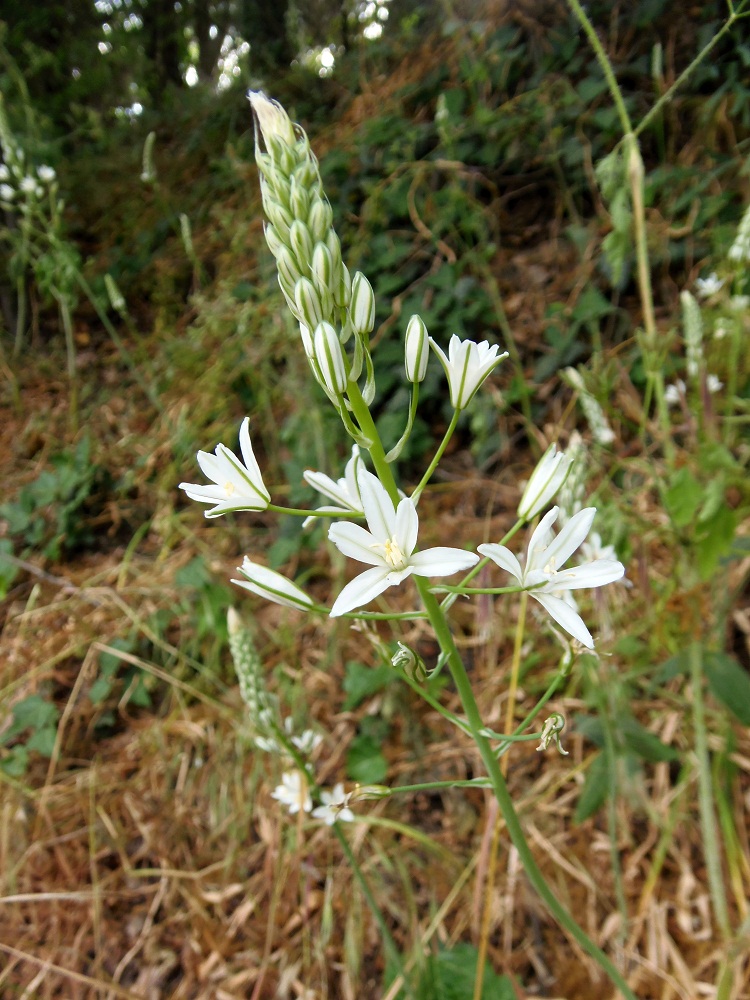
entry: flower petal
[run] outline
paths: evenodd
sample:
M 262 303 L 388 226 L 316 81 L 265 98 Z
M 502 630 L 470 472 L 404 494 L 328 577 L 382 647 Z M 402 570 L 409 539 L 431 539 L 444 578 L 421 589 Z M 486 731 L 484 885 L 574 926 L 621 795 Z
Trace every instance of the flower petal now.
M 330 612 L 330 617 L 337 617 L 368 603 L 378 596 L 391 585 L 388 580 L 389 568 L 379 566 L 362 573 L 345 586 L 337 598 Z
M 551 586 L 553 590 L 563 589 L 570 590 L 599 587 L 618 580 L 624 576 L 624 567 L 619 561 L 600 559 L 557 573 L 552 577 Z
M 434 547 L 415 553 L 410 560 L 410 564 L 418 575 L 429 577 L 442 577 L 471 568 L 479 561 L 479 556 L 472 552 L 452 547 Z
M 533 532 L 529 541 L 527 552 L 525 570 L 526 576 L 531 571 L 542 568 L 548 561 L 547 549 L 554 537 L 552 527 L 558 515 L 559 508 L 556 506 L 546 513 Z
M 590 507 L 577 512 L 565 525 L 558 535 L 549 545 L 546 553 L 547 561 L 555 569 L 562 567 L 571 555 L 578 549 L 589 533 L 596 511 L 596 507 Z
M 394 505 L 387 492 L 376 476 L 364 469 L 360 469 L 358 477 L 359 489 L 365 515 L 370 529 L 376 541 L 383 542 L 392 538 L 396 531 L 396 514 Z
M 310 470 L 303 471 L 303 478 L 313 489 L 334 501 L 338 504 L 344 505 L 347 509 L 352 509 L 346 491 L 335 481 L 330 477 L 323 473 Z
M 380 544 L 370 531 L 359 525 L 347 521 L 347 522 L 333 524 L 329 529 L 328 537 L 344 555 L 369 565 L 384 567 L 388 572 L 392 568 L 385 562 Z
M 284 576 L 264 566 L 251 562 L 246 556 L 239 570 L 246 578 L 245 580 L 232 580 L 232 582 L 255 594 L 278 604 L 296 609 L 300 609 L 312 606 L 313 602 L 307 594 Z
M 478 552 L 483 556 L 488 557 L 517 580 L 518 584 L 522 584 L 525 575 L 517 558 L 507 547 L 494 543 L 486 543 L 478 546 Z
M 562 599 L 554 596 L 536 591 L 530 591 L 531 596 L 538 601 L 558 624 L 577 640 L 590 649 L 594 649 L 594 643 L 591 635 L 579 614 Z
M 400 548 L 404 555 L 409 558 L 413 552 L 417 542 L 419 522 L 415 504 L 411 499 L 405 498 L 400 501 L 396 510 L 395 532 L 394 533 Z

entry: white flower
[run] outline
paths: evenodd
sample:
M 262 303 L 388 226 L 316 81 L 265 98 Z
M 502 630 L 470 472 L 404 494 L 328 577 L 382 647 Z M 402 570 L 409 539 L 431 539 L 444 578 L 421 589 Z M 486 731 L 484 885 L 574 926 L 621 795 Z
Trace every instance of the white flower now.
M 732 310 L 739 312 L 745 311 L 750 305 L 750 296 L 746 295 L 735 295 L 730 298 L 729 305 Z
M 36 192 L 37 184 L 35 178 L 27 175 L 22 178 L 19 185 L 22 192 L 26 194 L 32 194 Z
M 673 384 L 668 385 L 665 389 L 664 394 L 664 399 L 668 406 L 678 405 L 684 397 L 686 390 L 686 386 L 684 381 L 680 379 Z
M 452 406 L 456 409 L 464 409 L 480 386 L 498 363 L 508 356 L 508 352 L 498 355 L 499 347 L 495 345 L 491 346 L 486 341 L 478 344 L 469 340 L 462 341 L 455 333 L 450 339 L 448 357 L 431 337 L 430 344 L 439 358 L 448 378 Z
M 201 469 L 214 485 L 204 486 L 185 483 L 179 484 L 189 498 L 200 502 L 217 504 L 211 509 L 204 512 L 209 519 L 231 511 L 246 510 L 265 510 L 270 502 L 270 496 L 263 482 L 259 466 L 254 456 L 249 434 L 249 418 L 245 418 L 241 425 L 239 439 L 244 463 L 230 450 L 222 444 L 217 445 L 214 455 L 199 450 L 197 457 Z
M 717 375 L 711 373 L 706 376 L 706 386 L 709 393 L 713 394 L 717 392 L 723 387 L 724 383 L 720 381 Z
M 351 797 L 351 793 L 346 794 L 342 783 L 337 783 L 331 792 L 324 790 L 320 794 L 322 804 L 312 811 L 312 816 L 323 821 L 327 825 L 332 826 L 336 821 L 349 822 L 355 821 L 355 815 L 349 807 L 349 801 Z
M 302 810 L 309 813 L 312 808 L 312 801 L 309 793 L 305 776 L 299 770 L 282 774 L 281 784 L 277 786 L 272 794 L 273 798 L 287 806 L 291 814 L 295 814 Z
M 698 294 L 701 298 L 707 298 L 717 293 L 724 286 L 724 279 L 719 279 L 716 273 L 712 272 L 707 278 L 697 278 L 695 282 L 696 290 Z
M 38 178 L 45 183 L 50 183 L 56 179 L 56 171 L 51 167 L 47 165 L 42 165 L 37 168 Z
M 477 555 L 457 548 L 437 547 L 415 553 L 418 533 L 418 517 L 415 504 L 410 498 L 403 498 L 396 508 L 379 480 L 366 470 L 360 470 L 358 478 L 359 491 L 369 530 L 350 522 L 333 524 L 329 530 L 329 538 L 345 555 L 372 566 L 346 585 L 332 607 L 330 614 L 335 617 L 367 604 L 389 587 L 400 583 L 413 573 L 426 577 L 446 576 L 473 566 L 478 560 Z
M 11 174 L 9 169 L 7 165 L 3 163 L 0 163 L 0 181 L 6 181 L 10 179 Z
M 247 578 L 243 580 L 232 579 L 232 582 L 255 594 L 280 605 L 299 610 L 303 610 L 313 606 L 313 602 L 307 594 L 281 574 L 266 567 L 251 561 L 245 556 L 242 566 L 237 569 Z
M 15 193 L 14 188 L 10 185 L 6 183 L 2 183 L 0 186 L 0 199 L 6 202 L 9 202 L 13 200 Z
M 534 470 L 528 482 L 518 508 L 518 518 L 525 521 L 530 520 L 546 507 L 562 486 L 566 479 L 570 469 L 571 461 L 563 452 L 556 452 L 556 445 L 552 444 L 544 454 Z
M 589 507 L 574 515 L 556 537 L 551 529 L 558 515 L 558 508 L 554 507 L 544 516 L 531 536 L 523 570 L 515 555 L 504 546 L 493 543 L 480 545 L 478 551 L 512 575 L 521 587 L 543 606 L 553 619 L 587 648 L 594 648 L 593 640 L 582 619 L 568 602 L 570 590 L 598 587 L 620 579 L 624 574 L 624 568 L 620 562 L 608 559 L 598 559 L 567 570 L 560 569 L 588 535 L 597 509 Z
M 300 752 L 304 756 L 308 756 L 319 746 L 323 739 L 321 735 L 316 733 L 310 729 L 304 730 L 300 736 L 296 736 L 292 735 L 293 724 L 291 718 L 285 719 L 285 728 L 290 738 L 292 743 Z
M 307 470 L 303 473 L 303 477 L 310 486 L 335 502 L 336 506 L 325 506 L 315 509 L 319 512 L 336 514 L 343 513 L 352 513 L 360 515 L 364 513 L 357 480 L 357 473 L 362 464 L 359 448 L 355 443 L 352 449 L 352 455 L 345 467 L 344 477 L 336 481 L 323 473 Z M 303 523 L 303 527 L 318 519 L 310 516 Z

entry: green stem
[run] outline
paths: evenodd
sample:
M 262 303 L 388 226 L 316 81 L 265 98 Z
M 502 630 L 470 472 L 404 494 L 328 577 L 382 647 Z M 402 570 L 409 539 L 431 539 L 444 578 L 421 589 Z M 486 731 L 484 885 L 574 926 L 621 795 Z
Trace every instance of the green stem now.
M 524 833 L 497 759 L 488 740 L 481 733 L 483 725 L 471 684 L 447 623 L 439 605 L 424 578 L 415 577 L 420 594 L 441 648 L 448 654 L 448 663 L 474 739 L 492 783 L 493 790 L 510 836 L 530 881 L 559 925 L 596 961 L 628 1000 L 637 1000 L 634 994 L 619 971 L 608 957 L 587 935 L 553 893 L 537 864 Z
M 341 823 L 335 822 L 332 828 L 357 879 L 381 933 L 386 951 L 403 982 L 408 995 L 414 1000 L 414 994 L 405 969 L 401 956 L 389 930 L 383 914 L 367 882 L 348 841 L 341 829 Z
M 733 26 L 737 20 L 748 15 L 742 12 L 748 0 L 742 0 L 736 11 L 731 11 L 728 20 L 717 33 L 698 54 L 643 118 L 635 130 L 635 136 L 639 135 L 650 125 L 652 121 L 660 112 L 663 106 L 671 100 L 676 92 L 722 38 Z
M 713 804 L 712 782 L 703 699 L 703 682 L 702 651 L 699 642 L 692 642 L 689 649 L 689 655 L 693 702 L 693 722 L 695 734 L 695 750 L 698 767 L 698 783 L 701 830 L 709 885 L 715 918 L 726 942 L 731 938 L 731 927 L 723 880 L 722 869 Z
M 13 351 L 13 357 L 18 357 L 22 346 L 26 323 L 26 316 L 27 300 L 25 278 L 23 274 L 16 279 L 16 300 L 17 308 L 15 337 Z
M 455 430 L 459 418 L 462 411 L 455 409 L 450 423 L 442 440 L 429 466 L 415 490 L 411 493 L 411 498 L 416 505 L 422 492 L 431 478 Z
M 76 367 L 76 354 L 71 313 L 65 294 L 54 293 L 57 299 L 65 337 L 67 364 L 67 372 L 70 385 L 70 405 L 69 412 L 71 425 L 75 433 L 78 425 L 78 383 Z

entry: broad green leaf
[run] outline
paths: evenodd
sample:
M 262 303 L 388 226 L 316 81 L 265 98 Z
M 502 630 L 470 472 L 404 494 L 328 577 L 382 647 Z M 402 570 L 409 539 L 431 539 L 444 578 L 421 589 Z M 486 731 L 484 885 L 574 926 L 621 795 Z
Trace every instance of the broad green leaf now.
M 354 708 L 367 698 L 384 689 L 387 684 L 393 679 L 393 672 L 390 667 L 383 665 L 374 668 L 355 661 L 351 661 L 346 664 L 346 672 L 343 684 L 344 689 L 347 694 L 343 707 L 346 712 Z
M 574 823 L 581 823 L 600 810 L 606 800 L 610 783 L 609 778 L 609 771 L 605 754 L 600 752 L 594 759 L 588 769 L 582 790 L 574 814 Z
M 715 698 L 730 710 L 740 722 L 750 727 L 750 676 L 734 658 L 724 653 L 707 651 L 704 655 L 704 671 L 710 689 Z
M 372 736 L 360 734 L 354 738 L 347 754 L 346 769 L 350 780 L 365 784 L 378 784 L 383 782 L 387 775 L 387 763 L 381 752 L 379 743 Z

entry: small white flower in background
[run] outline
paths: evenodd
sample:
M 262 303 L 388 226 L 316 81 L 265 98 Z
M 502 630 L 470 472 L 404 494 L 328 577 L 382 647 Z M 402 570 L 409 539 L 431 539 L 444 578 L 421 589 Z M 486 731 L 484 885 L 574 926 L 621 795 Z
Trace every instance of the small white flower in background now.
M 518 518 L 525 521 L 531 520 L 547 506 L 563 485 L 569 473 L 571 462 L 564 452 L 557 452 L 556 445 L 552 444 L 544 454 L 534 470 L 528 482 L 518 508 Z
M 2 163 L 0 166 L 0 181 L 6 181 L 10 179 L 11 175 L 9 168 L 6 164 Z
M 706 386 L 709 393 L 714 394 L 723 388 L 724 383 L 719 379 L 717 375 L 711 373 L 706 376 Z
M 239 437 L 244 464 L 232 451 L 222 444 L 217 445 L 214 455 L 200 450 L 196 455 L 201 470 L 214 485 L 206 486 L 184 483 L 179 484 L 179 488 L 184 490 L 189 498 L 200 502 L 217 504 L 213 508 L 204 512 L 207 518 L 217 517 L 228 512 L 244 510 L 265 510 L 270 502 L 270 495 L 264 484 L 258 464 L 254 456 L 249 434 L 249 418 L 245 418 L 241 425 Z
M 558 507 L 553 507 L 542 519 L 530 538 L 524 569 L 520 564 L 516 556 L 504 546 L 493 543 L 480 545 L 478 550 L 515 578 L 519 586 L 539 602 L 556 622 L 577 640 L 590 649 L 594 647 L 593 639 L 579 614 L 571 605 L 570 591 L 598 587 L 621 579 L 624 574 L 624 567 L 618 560 L 598 559 L 564 571 L 562 567 L 588 536 L 597 508 L 585 508 L 572 517 L 556 537 L 551 529 L 558 516 Z
M 603 411 L 598 401 L 588 390 L 579 371 L 571 366 L 563 370 L 566 381 L 578 392 L 581 406 L 595 441 L 602 445 L 610 445 L 615 439 L 616 435 L 610 427 Z
M 686 391 L 686 386 L 684 381 L 680 379 L 666 387 L 664 393 L 664 399 L 668 406 L 679 405 L 682 399 L 684 399 Z
M 614 545 L 604 545 L 600 536 L 597 532 L 592 531 L 587 538 L 581 545 L 581 553 L 587 562 L 591 562 L 599 560 L 608 560 L 617 561 L 617 556 Z
M 351 822 L 355 820 L 355 815 L 349 807 L 351 793 L 345 793 L 343 783 L 337 783 L 331 791 L 323 790 L 320 794 L 322 804 L 312 810 L 312 816 L 323 821 L 327 825 L 331 826 L 336 822 Z
M 738 312 L 744 312 L 750 305 L 750 296 L 746 295 L 733 295 L 729 301 L 729 305 L 732 310 Z M 747 259 L 750 260 L 750 252 Z
M 548 749 L 551 743 L 555 744 L 557 749 L 561 755 L 570 755 L 563 748 L 561 744 L 561 734 L 565 724 L 565 720 L 561 713 L 555 713 L 548 718 L 544 722 L 541 734 L 541 740 L 540 745 L 536 748 L 538 752 Z
M 6 202 L 11 202 L 15 195 L 15 190 L 11 185 L 4 183 L 0 185 L 0 199 Z
M 698 294 L 701 298 L 707 298 L 719 292 L 725 283 L 723 279 L 719 279 L 716 273 L 712 272 L 707 278 L 697 278 L 695 282 L 696 290 Z
M 39 179 L 45 183 L 50 183 L 56 179 L 56 171 L 51 167 L 47 165 L 42 165 L 37 168 L 37 175 Z
M 725 322 L 721 319 L 717 321 L 717 322 L 714 328 L 713 335 L 714 339 L 719 340 L 725 338 L 729 332 L 729 330 Z
M 430 577 L 442 577 L 470 568 L 479 560 L 474 553 L 451 547 L 437 547 L 414 553 L 418 534 L 418 516 L 414 502 L 408 498 L 401 499 L 397 509 L 376 476 L 362 469 L 358 477 L 359 490 L 369 530 L 350 522 L 333 524 L 329 530 L 329 538 L 345 555 L 372 566 L 346 585 L 336 600 L 330 612 L 331 617 L 339 616 L 369 603 L 389 587 L 400 583 L 412 574 Z
M 745 261 L 750 261 L 750 205 L 745 211 L 739 225 L 736 237 L 728 253 L 728 260 L 739 263 Z
M 295 814 L 301 811 L 308 812 L 312 811 L 312 801 L 308 789 L 307 780 L 299 770 L 282 774 L 281 784 L 277 786 L 272 794 L 273 798 L 287 806 L 291 814 Z
M 478 389 L 497 365 L 508 356 L 508 352 L 498 355 L 499 347 L 485 341 L 478 344 L 470 340 L 463 341 L 454 333 L 449 343 L 448 357 L 431 337 L 430 344 L 437 355 L 444 369 L 449 382 L 451 403 L 455 410 L 464 409 L 469 403 Z
M 310 729 L 306 729 L 298 736 L 293 735 L 293 722 L 291 717 L 286 717 L 284 724 L 284 728 L 292 743 L 303 756 L 309 756 L 321 744 L 323 737 Z
M 26 194 L 32 194 L 36 192 L 37 187 L 37 183 L 35 178 L 27 175 L 22 178 L 19 185 L 22 192 Z
M 359 447 L 355 444 L 352 449 L 352 455 L 345 467 L 344 477 L 335 481 L 325 474 L 315 471 L 307 470 L 302 474 L 307 483 L 320 493 L 334 501 L 337 506 L 325 506 L 315 509 L 319 512 L 336 514 L 343 513 L 352 513 L 360 515 L 364 513 L 362 506 L 357 479 L 358 470 L 362 465 Z M 308 517 L 303 523 L 303 528 L 318 519 L 314 517 Z
M 313 606 L 313 602 L 307 594 L 281 574 L 264 566 L 252 562 L 245 556 L 242 566 L 237 569 L 245 576 L 245 580 L 231 579 L 233 583 L 274 603 L 298 610 L 308 609 Z

